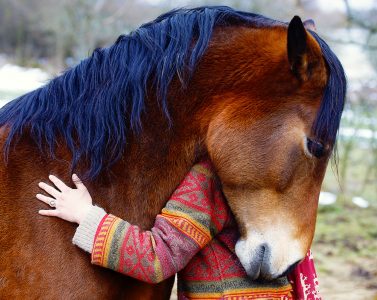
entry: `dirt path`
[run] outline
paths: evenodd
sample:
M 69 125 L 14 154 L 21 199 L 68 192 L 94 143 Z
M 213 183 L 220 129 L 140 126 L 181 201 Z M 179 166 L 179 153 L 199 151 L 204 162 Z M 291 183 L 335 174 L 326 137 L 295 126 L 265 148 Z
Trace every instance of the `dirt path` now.
M 316 265 L 320 286 L 320 291 L 324 300 L 342 300 L 346 299 L 355 300 L 377 300 L 377 259 L 367 259 L 363 258 L 345 259 L 345 258 L 329 256 L 325 257 L 318 255 L 317 259 L 315 256 Z M 322 249 L 318 249 L 318 247 L 314 247 L 314 253 L 327 253 Z

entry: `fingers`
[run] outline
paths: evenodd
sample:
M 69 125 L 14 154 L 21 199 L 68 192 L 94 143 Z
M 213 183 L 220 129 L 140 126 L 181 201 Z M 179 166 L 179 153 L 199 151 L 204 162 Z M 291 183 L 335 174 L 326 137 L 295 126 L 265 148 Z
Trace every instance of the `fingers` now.
M 52 187 L 49 185 L 43 182 L 41 182 L 38 184 L 40 188 L 41 188 L 49 194 L 55 198 L 61 197 L 60 196 L 61 193 L 53 187 Z
M 49 205 L 52 200 L 56 201 L 55 198 L 49 197 L 46 196 L 41 194 L 37 194 L 36 197 L 36 198 Z
M 70 189 L 65 183 L 55 176 L 53 175 L 49 175 L 49 178 L 54 184 L 61 192 L 68 191 L 66 190 Z
M 49 216 L 58 217 L 59 213 L 57 210 L 39 210 L 39 214 L 45 216 Z
M 74 183 L 77 188 L 78 189 L 83 190 L 87 188 L 85 186 L 76 174 L 73 174 L 72 177 L 72 179 Z

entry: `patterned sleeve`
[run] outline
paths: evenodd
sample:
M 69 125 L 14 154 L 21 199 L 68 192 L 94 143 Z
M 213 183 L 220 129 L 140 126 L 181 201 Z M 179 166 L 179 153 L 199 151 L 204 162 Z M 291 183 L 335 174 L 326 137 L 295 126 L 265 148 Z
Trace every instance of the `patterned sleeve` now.
M 295 268 L 288 276 L 291 283 L 293 287 L 295 295 L 295 299 L 304 300 L 320 300 L 322 299 L 320 295 L 318 287 L 319 285 L 317 276 L 314 264 L 314 262 L 311 250 L 310 249 L 304 260 L 299 264 Z
M 202 163 L 194 166 L 174 193 L 162 211 L 157 217 L 153 228 L 149 231 L 144 231 L 113 215 L 105 215 L 97 229 L 92 250 L 92 263 L 98 265 L 109 268 L 140 280 L 151 283 L 157 283 L 173 275 L 185 267 L 192 257 L 210 241 L 222 228 L 228 217 L 228 210 L 219 188 L 216 185 L 209 164 Z

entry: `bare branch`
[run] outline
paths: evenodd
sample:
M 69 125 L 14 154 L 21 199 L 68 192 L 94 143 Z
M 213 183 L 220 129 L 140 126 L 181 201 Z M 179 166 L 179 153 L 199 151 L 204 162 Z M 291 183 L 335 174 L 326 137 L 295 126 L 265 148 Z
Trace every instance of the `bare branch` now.
M 376 24 L 372 24 L 356 16 L 350 5 L 349 0 L 343 0 L 346 8 L 347 19 L 349 23 L 352 23 L 364 29 L 368 30 L 372 33 L 377 33 L 377 26 Z

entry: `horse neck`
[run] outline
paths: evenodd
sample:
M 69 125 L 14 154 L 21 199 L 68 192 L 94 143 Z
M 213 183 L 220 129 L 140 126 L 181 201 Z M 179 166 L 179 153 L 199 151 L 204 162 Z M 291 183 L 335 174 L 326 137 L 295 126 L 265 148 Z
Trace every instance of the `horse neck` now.
M 184 102 L 191 100 L 180 97 L 180 107 L 171 107 L 172 123 L 170 127 L 167 120 L 158 109 L 148 110 L 147 118 L 143 122 L 143 129 L 140 135 L 131 136 L 123 159 L 115 166 L 113 172 L 118 175 L 115 184 L 108 185 L 103 199 L 110 199 L 103 204 L 111 213 L 119 215 L 127 220 L 144 228 L 150 228 L 153 224 L 156 216 L 165 205 L 170 196 L 193 165 L 205 156 L 205 150 L 201 143 L 202 138 L 198 125 L 195 121 L 195 109 L 187 107 L 193 114 L 187 114 L 177 113 L 185 110 Z

